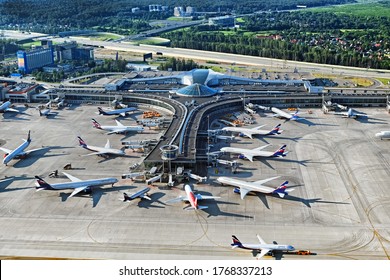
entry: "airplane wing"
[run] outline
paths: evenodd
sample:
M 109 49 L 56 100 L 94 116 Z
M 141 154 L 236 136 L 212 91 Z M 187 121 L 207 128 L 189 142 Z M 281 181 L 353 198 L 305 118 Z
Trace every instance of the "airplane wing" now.
M 217 199 L 221 197 L 213 196 L 206 196 L 199 194 L 197 194 L 195 195 L 198 200 L 213 199 Z
M 108 139 L 106 144 L 104 148 L 109 149 L 111 148 L 110 142 L 109 139 Z
M 253 162 L 253 155 L 252 154 L 244 153 L 243 154 L 246 158 L 252 162 Z
M 122 123 L 115 119 L 116 123 L 118 127 L 124 127 L 124 125 Z
M 259 254 L 258 254 L 257 258 L 259 258 L 259 259 L 263 257 L 265 255 L 271 250 L 268 249 L 261 249 L 261 253 Z
M 28 150 L 23 152 L 25 154 L 29 154 L 33 152 L 35 152 L 41 150 L 48 149 L 48 147 L 43 147 L 45 148 L 40 148 Z
M 78 182 L 83 181 L 81 179 L 77 178 L 76 177 L 64 172 L 62 173 L 69 178 L 72 182 Z
M 240 193 L 241 199 L 244 199 L 245 197 L 251 190 L 243 187 L 240 187 Z
M 20 113 L 20 111 L 12 108 L 7 108 L 6 107 L 5 112 L 9 112 Z
M 69 197 L 69 198 L 72 197 L 77 194 L 83 191 L 87 188 L 89 187 L 87 186 L 82 186 L 84 187 L 79 187 L 74 189 L 74 190 Z
M 279 178 L 281 176 L 277 176 L 275 177 L 268 178 L 266 179 L 260 180 L 253 182 L 253 183 L 257 185 L 261 185 L 269 181 Z
M 267 147 L 272 145 L 270 144 L 268 144 L 257 148 L 251 149 L 254 151 L 258 151 L 262 150 Z
M 95 152 L 84 155 L 83 156 L 99 155 L 104 155 L 108 153 L 105 152 L 100 151 L 96 152 Z
M 257 237 L 261 245 L 262 244 L 266 244 L 266 243 L 257 233 Z
M 188 201 L 188 198 L 185 196 L 179 196 L 179 197 L 172 199 L 171 199 L 165 202 L 169 204 L 170 203 L 176 203 L 182 201 Z
M 0 147 L 0 150 L 4 151 L 7 155 L 8 154 L 12 152 L 13 151 L 5 148 Z
M 124 132 L 127 130 L 124 128 L 116 128 L 118 129 L 114 129 L 107 133 L 105 134 L 109 135 L 111 134 Z

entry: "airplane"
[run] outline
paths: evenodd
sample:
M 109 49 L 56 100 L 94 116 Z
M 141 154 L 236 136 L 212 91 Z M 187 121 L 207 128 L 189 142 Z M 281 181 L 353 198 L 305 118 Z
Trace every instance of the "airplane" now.
M 261 258 L 269 252 L 276 251 L 293 251 L 296 249 L 291 245 L 267 244 L 258 234 L 257 237 L 260 243 L 258 244 L 251 244 L 241 243 L 238 238 L 234 235 L 232 235 L 232 237 L 233 243 L 231 244 L 232 248 L 232 249 L 241 248 L 241 249 L 254 250 L 256 251 L 261 250 L 261 252 L 257 255 L 259 259 L 260 258 Z
M 16 113 L 20 113 L 20 111 L 12 108 L 10 108 L 11 104 L 11 102 L 9 101 L 5 101 L 7 102 L 3 102 L 0 106 L 0 113 L 11 112 Z
M 274 117 L 282 118 L 287 120 L 291 120 L 295 121 L 304 119 L 305 118 L 298 117 L 298 114 L 299 110 L 295 110 L 297 111 L 293 114 L 291 114 L 287 112 L 281 110 L 275 107 L 271 107 L 271 111 L 275 113 Z
M 131 107 L 119 109 L 107 111 L 105 111 L 100 107 L 98 107 L 98 111 L 99 115 L 119 115 L 124 117 L 128 113 L 132 111 L 137 110 L 135 107 Z
M 51 109 L 49 108 L 48 108 L 41 110 L 42 109 L 38 109 L 39 111 L 40 116 L 45 116 L 47 117 L 51 115 L 56 115 L 56 113 L 51 112 Z
M 252 128 L 229 127 L 226 127 L 222 128 L 223 131 L 238 132 L 241 137 L 247 136 L 248 137 L 252 139 L 253 139 L 253 135 L 259 135 L 263 136 L 281 134 L 282 130 L 279 130 L 281 125 L 280 123 L 271 130 L 260 130 L 264 125 Z
M 385 139 L 390 139 L 390 131 L 382 131 L 380 132 L 375 134 L 376 137 L 382 139 L 380 140 Z
M 41 148 L 24 151 L 24 149 L 28 147 L 32 141 L 30 136 L 30 132 L 29 130 L 27 140 L 23 139 L 24 142 L 16 148 L 14 150 L 10 150 L 2 147 L 0 147 L 1 150 L 5 152 L 5 155 L 3 160 L 3 164 L 7 165 L 12 159 L 17 158 L 24 158 L 29 154 L 36 151 L 44 149 L 47 149 L 45 148 Z
M 209 207 L 207 206 L 202 206 L 198 205 L 198 200 L 211 199 L 217 199 L 221 197 L 211 196 L 204 196 L 200 194 L 194 194 L 190 186 L 186 184 L 184 187 L 186 194 L 186 196 L 180 196 L 176 198 L 167 201 L 167 203 L 173 203 L 182 201 L 187 202 L 189 202 L 191 206 L 184 209 L 188 210 L 192 210 L 205 209 Z
M 286 145 L 281 146 L 279 149 L 274 152 L 267 151 L 263 151 L 261 150 L 271 145 L 269 144 L 264 146 L 253 149 L 236 148 L 232 147 L 224 147 L 220 149 L 221 152 L 226 153 L 232 153 L 239 154 L 238 159 L 242 159 L 246 158 L 252 162 L 254 157 L 264 157 L 268 158 L 273 157 L 285 157 L 288 153 L 289 152 L 285 152 Z
M 79 145 L 82 147 L 88 150 L 93 151 L 92 153 L 86 155 L 86 156 L 93 155 L 103 156 L 112 154 L 113 155 L 125 156 L 125 152 L 123 150 L 111 148 L 110 142 L 108 139 L 106 144 L 104 147 L 100 147 L 87 145 L 85 141 L 79 136 L 78 135 Z
M 343 115 L 341 116 L 347 118 L 351 118 L 355 119 L 361 117 L 367 117 L 367 115 L 365 114 L 357 113 L 354 109 L 350 108 L 349 108 L 347 112 L 336 112 L 333 114 L 338 115 Z
M 55 190 L 74 189 L 69 198 L 83 191 L 86 192 L 90 192 L 93 187 L 111 184 L 113 185 L 118 182 L 118 179 L 112 177 L 97 179 L 82 180 L 64 172 L 62 173 L 67 176 L 72 182 L 59 183 L 53 184 L 48 183 L 39 176 L 34 176 L 37 180 L 36 185 L 36 191 L 45 190 Z
M 235 186 L 234 193 L 240 193 L 242 199 L 244 199 L 247 194 L 252 191 L 257 192 L 268 194 L 278 194 L 282 198 L 290 192 L 295 189 L 286 189 L 288 182 L 287 180 L 277 188 L 268 187 L 263 185 L 265 183 L 280 177 L 279 176 L 256 181 L 254 182 L 249 182 L 237 179 L 226 177 L 218 177 L 217 180 L 220 184 L 225 184 Z
M 151 188 L 147 187 L 131 195 L 130 196 L 125 193 L 124 192 L 124 197 L 123 202 L 128 201 L 134 200 L 134 199 L 138 198 L 150 200 L 152 199 L 148 196 L 147 192 L 151 190 L 149 189 Z
M 126 133 L 131 131 L 142 132 L 144 131 L 144 128 L 141 126 L 125 126 L 120 122 L 117 120 L 115 120 L 117 125 L 115 126 L 103 126 L 93 118 L 92 119 L 93 127 L 97 128 L 98 129 L 109 131 L 107 134 L 120 133 Z

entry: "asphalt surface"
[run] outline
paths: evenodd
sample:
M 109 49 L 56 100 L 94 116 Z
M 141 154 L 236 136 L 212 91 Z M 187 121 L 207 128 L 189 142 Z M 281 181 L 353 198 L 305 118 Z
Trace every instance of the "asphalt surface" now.
M 240 160 L 237 174 L 222 166 L 208 169 L 208 181 L 204 184 L 189 183 L 198 193 L 222 197 L 220 199 L 199 202 L 210 207 L 199 211 L 183 211 L 184 204 L 166 204 L 168 200 L 184 194 L 182 183 L 168 189 L 162 183 L 152 187 L 149 193 L 153 201 L 122 202 L 123 192 L 133 193 L 144 187 L 146 183 L 121 179 L 121 174 L 129 172 L 129 166 L 142 161 L 142 154 L 127 150 L 128 157 L 106 158 L 82 155 L 89 153 L 77 145 L 76 136 L 80 135 L 90 145 L 103 146 L 109 138 L 113 147 L 120 148 L 121 141 L 154 138 L 160 132 L 152 130 L 131 136 L 107 135 L 91 127 L 90 118 L 94 117 L 104 125 L 113 124 L 113 117 L 97 116 L 95 106 L 75 106 L 61 110 L 52 118 L 40 118 L 33 107 L 18 115 L 5 114 L 0 118 L 2 129 L 0 144 L 11 149 L 19 145 L 31 129 L 32 142 L 29 148 L 49 147 L 47 151 L 39 152 L 21 160 L 15 160 L 8 166 L 0 165 L 0 178 L 8 177 L 0 182 L 0 257 L 100 259 L 254 259 L 251 251 L 231 250 L 231 234 L 236 235 L 242 242 L 257 243 L 256 234 L 260 234 L 265 241 L 292 245 L 298 250 L 310 250 L 317 255 L 302 256 L 283 254 L 282 259 L 338 260 L 343 259 L 388 260 L 390 247 L 390 196 L 387 188 L 390 169 L 389 141 L 376 139 L 373 135 L 380 130 L 389 130 L 390 117 L 383 108 L 362 110 L 370 116 L 367 120 L 352 120 L 329 114 L 325 115 L 318 109 L 314 109 L 312 115 L 302 110 L 302 116 L 308 118 L 310 122 L 284 122 L 273 118 L 267 113 L 260 112 L 254 125 L 267 124 L 268 129 L 281 122 L 283 131 L 281 135 L 258 139 L 241 139 L 232 143 L 221 142 L 212 147 L 213 152 L 226 145 L 253 148 L 269 143 L 273 145 L 266 150 L 275 150 L 284 143 L 290 152 L 286 158 L 251 162 Z M 117 177 L 119 181 L 114 187 L 106 186 L 95 189 L 92 194 L 67 198 L 73 190 L 36 192 L 34 175 L 40 175 L 50 183 L 67 181 L 66 177 L 49 178 L 48 174 L 57 168 L 61 173 L 66 163 L 71 163 L 73 169 L 65 171 L 82 179 Z M 216 184 L 217 176 L 230 176 L 253 181 L 275 176 L 281 176 L 267 185 L 275 187 L 286 179 L 294 190 L 284 199 L 273 196 L 249 195 L 243 200 L 229 187 Z M 122 119 L 123 124 L 134 123 L 132 119 Z M 225 154 L 224 159 L 234 159 Z

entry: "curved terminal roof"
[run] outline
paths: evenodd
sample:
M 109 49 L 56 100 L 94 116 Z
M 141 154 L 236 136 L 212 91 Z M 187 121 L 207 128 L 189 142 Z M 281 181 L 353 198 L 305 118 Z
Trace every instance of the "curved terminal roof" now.
M 182 88 L 176 91 L 177 96 L 178 95 L 192 97 L 203 97 L 212 96 L 216 94 L 217 92 L 217 90 L 213 89 L 201 84 L 196 83 Z
M 211 80 L 219 79 L 217 78 L 224 75 L 209 69 L 193 69 L 193 70 L 186 72 L 182 75 L 182 84 L 189 85 L 197 84 L 204 85 L 208 86 Z

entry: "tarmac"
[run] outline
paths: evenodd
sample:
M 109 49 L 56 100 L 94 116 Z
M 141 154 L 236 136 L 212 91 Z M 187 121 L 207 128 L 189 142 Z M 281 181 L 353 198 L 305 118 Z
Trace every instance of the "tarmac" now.
M 291 244 L 298 250 L 309 250 L 316 254 L 306 256 L 283 254 L 281 258 L 287 260 L 388 260 L 390 252 L 390 194 L 388 190 L 388 181 L 390 177 L 390 141 L 377 139 L 373 135 L 382 130 L 390 130 L 390 115 L 382 108 L 365 108 L 360 110 L 370 115 L 367 119 L 353 120 L 330 114 L 323 114 L 320 109 L 312 109 L 312 114 L 302 110 L 301 116 L 308 120 L 298 122 L 278 120 L 263 112 L 258 113 L 254 126 L 265 124 L 267 129 L 281 122 L 282 135 L 253 139 L 239 138 L 231 143 L 219 142 L 210 151 L 215 151 L 224 146 L 254 148 L 270 143 L 266 150 L 275 150 L 285 143 L 289 152 L 286 158 L 254 161 L 240 160 L 237 172 L 233 175 L 229 167 L 209 167 L 208 181 L 203 184 L 189 183 L 197 193 L 222 197 L 220 199 L 198 202 L 210 208 L 204 210 L 184 211 L 185 204 L 166 204 L 168 200 L 184 194 L 183 183 L 170 188 L 160 184 L 151 187 L 151 201 L 138 200 L 123 202 L 123 192 L 133 193 L 144 187 L 145 183 L 121 179 L 122 174 L 129 173 L 129 166 L 142 161 L 143 154 L 126 150 L 127 156 L 108 158 L 84 156 L 90 152 L 79 147 L 76 137 L 81 136 L 89 145 L 104 146 L 108 138 L 114 148 L 120 148 L 122 141 L 156 138 L 160 131 L 148 130 L 143 134 L 108 135 L 91 127 L 91 117 L 95 118 L 103 125 L 114 125 L 114 116 L 96 116 L 96 106 L 84 105 L 55 110 L 57 114 L 48 118 L 40 116 L 35 108 L 27 108 L 24 113 L 16 115 L 5 113 L 0 119 L 2 132 L 0 138 L 1 145 L 14 150 L 31 129 L 32 144 L 26 149 L 49 148 L 0 167 L 0 184 L 0 258 L 59 259 L 170 260 L 178 259 L 193 260 L 249 260 L 255 258 L 251 251 L 231 249 L 231 235 L 235 235 L 244 243 L 257 243 L 256 233 L 269 243 Z M 120 180 L 117 184 L 94 189 L 92 195 L 80 195 L 67 199 L 72 190 L 36 192 L 34 175 L 39 175 L 49 183 L 68 181 L 62 171 L 82 179 L 94 179 L 104 177 L 115 177 Z M 251 181 L 280 176 L 267 185 L 276 187 L 287 179 L 293 191 L 284 198 L 260 194 L 250 194 L 243 200 L 233 192 L 233 187 L 219 185 L 216 181 L 217 176 L 231 176 Z M 59 179 L 48 176 L 54 169 L 60 172 Z M 121 119 L 122 123 L 131 125 L 135 122 L 130 118 Z M 69 163 L 73 167 L 69 170 L 62 170 Z M 265 256 L 264 260 L 274 260 L 273 256 Z M 234 159 L 228 155 L 223 155 L 224 159 Z

